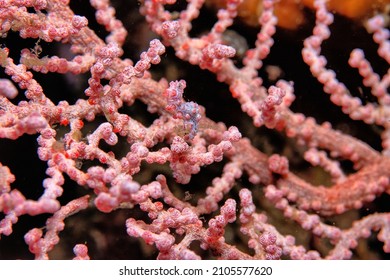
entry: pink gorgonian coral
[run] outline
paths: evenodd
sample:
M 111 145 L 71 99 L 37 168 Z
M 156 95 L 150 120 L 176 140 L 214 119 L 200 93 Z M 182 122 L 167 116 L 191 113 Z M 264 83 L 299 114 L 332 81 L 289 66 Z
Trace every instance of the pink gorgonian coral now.
M 303 10 L 309 20 L 297 30 L 285 30 L 277 26 L 273 0 L 263 0 L 257 27 L 248 27 L 236 17 L 241 0 L 226 0 L 221 8 L 213 9 L 203 0 L 88 1 L 46 0 L 1 0 L 0 5 L 0 163 L 0 258 L 105 259 L 213 259 L 385 259 L 390 251 L 390 157 L 390 97 L 389 93 L 390 71 L 389 17 L 379 11 L 373 18 L 356 22 L 328 11 L 326 0 L 314 0 L 314 10 Z

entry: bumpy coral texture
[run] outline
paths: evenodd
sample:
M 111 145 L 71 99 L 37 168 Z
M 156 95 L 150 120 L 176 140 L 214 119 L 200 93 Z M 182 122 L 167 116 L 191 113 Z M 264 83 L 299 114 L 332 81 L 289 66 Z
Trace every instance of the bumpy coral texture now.
M 296 31 L 281 29 L 273 0 L 257 1 L 260 6 L 256 27 L 247 26 L 239 17 L 241 0 L 226 0 L 216 8 L 202 0 L 85 1 L 51 0 L 1 0 L 0 5 L 0 217 L 0 259 L 30 258 L 41 259 L 121 259 L 381 259 L 389 257 L 390 249 L 390 110 L 390 50 L 388 22 L 383 6 L 368 20 L 352 21 L 337 12 L 330 12 L 326 0 L 313 0 L 309 9 L 300 10 L 308 19 Z M 288 4 L 283 13 L 290 13 Z

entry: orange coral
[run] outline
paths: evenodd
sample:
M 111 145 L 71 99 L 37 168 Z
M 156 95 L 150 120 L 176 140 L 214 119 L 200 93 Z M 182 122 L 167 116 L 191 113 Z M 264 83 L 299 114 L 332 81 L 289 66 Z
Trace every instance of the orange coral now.
M 371 14 L 376 10 L 382 10 L 385 6 L 390 4 L 390 0 L 328 0 L 328 8 L 333 11 L 342 15 L 348 17 L 352 19 L 358 19 L 363 18 Z M 314 0 L 302 0 L 303 4 L 313 9 L 313 4 Z
M 360 20 L 361 19 L 371 15 L 375 11 L 384 10 L 386 6 L 390 4 L 390 0 L 328 0 L 328 8 L 334 12 L 352 19 Z M 295 29 L 304 22 L 303 8 L 307 7 L 312 9 L 314 0 L 281 0 L 275 4 L 275 14 L 278 18 L 278 26 L 290 29 Z M 258 17 L 262 11 L 261 4 L 262 0 L 244 0 L 239 8 L 238 15 L 248 24 L 254 26 L 258 24 Z M 227 0 L 208 0 L 207 2 L 213 6 L 222 7 Z

